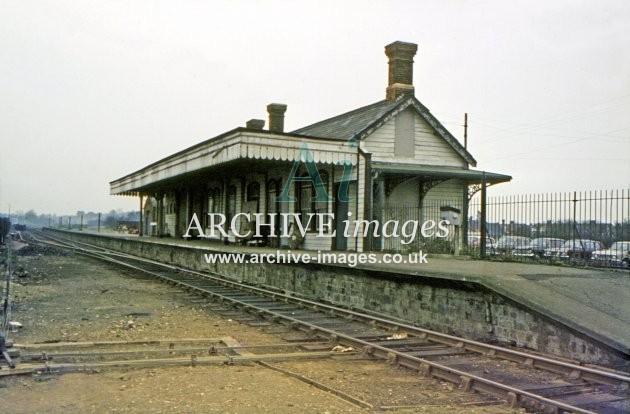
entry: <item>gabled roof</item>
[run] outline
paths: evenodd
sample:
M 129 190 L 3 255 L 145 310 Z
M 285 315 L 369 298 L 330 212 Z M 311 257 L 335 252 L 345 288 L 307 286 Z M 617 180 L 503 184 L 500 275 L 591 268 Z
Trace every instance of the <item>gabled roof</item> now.
M 472 166 L 476 166 L 476 160 L 442 124 L 431 114 L 429 110 L 414 97 L 404 95 L 395 100 L 383 100 L 319 122 L 293 131 L 293 133 L 312 136 L 336 139 L 345 141 L 354 138 L 359 140 L 363 139 L 403 110 L 412 106 L 421 117 L 436 131 L 437 135 L 446 141 L 453 149 L 457 153 Z
M 293 131 L 295 133 L 313 136 L 330 138 L 342 140 L 348 140 L 354 137 L 359 132 L 363 130 L 376 119 L 380 119 L 400 104 L 398 101 L 393 101 L 383 100 L 316 123 Z

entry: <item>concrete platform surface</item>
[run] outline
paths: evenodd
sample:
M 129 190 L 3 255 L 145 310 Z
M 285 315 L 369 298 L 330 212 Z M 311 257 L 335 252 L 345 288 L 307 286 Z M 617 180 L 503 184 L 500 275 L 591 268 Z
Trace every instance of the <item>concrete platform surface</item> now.
M 626 354 L 630 354 L 630 272 L 626 270 L 579 268 L 536 264 L 474 260 L 451 257 L 433 257 L 429 255 L 425 264 L 389 264 L 381 263 L 356 265 L 357 269 L 417 276 L 455 280 L 477 283 L 497 293 L 580 332 L 597 339 L 611 347 Z M 130 236 L 117 233 L 93 233 L 101 235 L 140 240 L 149 243 L 183 246 L 215 252 L 232 253 L 275 253 L 279 249 L 258 247 L 226 245 L 205 240 L 191 240 Z M 312 262 L 316 262 L 317 252 L 311 252 Z M 376 259 L 382 261 L 383 253 L 376 253 Z M 294 250 L 294 253 L 308 253 L 303 250 Z
M 473 260 L 462 260 L 453 258 L 429 257 L 427 264 L 417 265 L 387 265 L 389 271 L 399 271 L 412 274 L 477 282 L 498 293 L 568 326 L 595 338 L 624 353 L 630 354 L 630 272 L 626 270 L 603 270 L 534 264 Z

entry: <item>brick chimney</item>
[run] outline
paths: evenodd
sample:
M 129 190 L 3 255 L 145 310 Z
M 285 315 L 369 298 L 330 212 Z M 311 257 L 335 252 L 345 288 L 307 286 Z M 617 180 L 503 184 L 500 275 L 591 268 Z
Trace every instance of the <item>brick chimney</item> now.
M 275 132 L 284 132 L 284 114 L 288 106 L 284 104 L 272 103 L 267 106 L 267 110 L 269 115 L 269 130 Z
M 385 47 L 385 53 L 389 59 L 389 69 L 388 86 L 386 90 L 386 100 L 394 100 L 401 95 L 414 95 L 413 76 L 413 59 L 416 53 L 418 47 L 416 44 L 397 41 L 390 44 Z
M 258 119 L 250 119 L 250 120 L 246 122 L 246 128 L 250 129 L 261 130 L 264 128 L 265 122 L 264 120 Z

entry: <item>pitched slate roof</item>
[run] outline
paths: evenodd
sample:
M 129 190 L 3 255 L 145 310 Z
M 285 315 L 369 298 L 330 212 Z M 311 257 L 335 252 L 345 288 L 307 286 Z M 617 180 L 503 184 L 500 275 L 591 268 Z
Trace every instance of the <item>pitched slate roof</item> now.
M 394 101 L 384 100 L 365 106 L 293 131 L 294 133 L 319 137 L 332 138 L 342 140 L 347 140 L 354 137 L 377 119 L 380 119 L 397 106 L 400 102 Z
M 361 140 L 370 134 L 401 111 L 412 106 L 429 125 L 436 131 L 437 135 L 443 139 L 465 160 L 472 166 L 476 166 L 476 160 L 442 124 L 432 115 L 428 109 L 415 98 L 404 95 L 395 100 L 383 100 L 293 131 L 293 133 L 317 137 L 330 138 L 346 141 L 352 138 Z

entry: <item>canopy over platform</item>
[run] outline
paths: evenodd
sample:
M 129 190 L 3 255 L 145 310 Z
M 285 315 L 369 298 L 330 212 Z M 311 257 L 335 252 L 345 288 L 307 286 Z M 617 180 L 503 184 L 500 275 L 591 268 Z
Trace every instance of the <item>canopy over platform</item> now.
M 110 194 L 115 195 L 136 196 L 146 190 L 153 188 L 159 183 L 166 183 L 182 179 L 192 173 L 210 171 L 219 166 L 224 166 L 239 160 L 260 160 L 292 162 L 307 157 L 318 164 L 339 165 L 356 163 L 356 149 L 350 146 L 346 142 L 324 138 L 270 131 L 237 128 L 162 159 L 110 183 Z M 309 149 L 305 154 L 304 148 Z
M 372 170 L 382 172 L 388 174 L 401 174 L 426 177 L 428 179 L 459 179 L 470 184 L 478 184 L 484 182 L 488 184 L 496 184 L 510 181 L 512 177 L 507 175 L 484 171 L 438 166 L 432 166 L 426 165 L 373 162 L 371 166 Z

